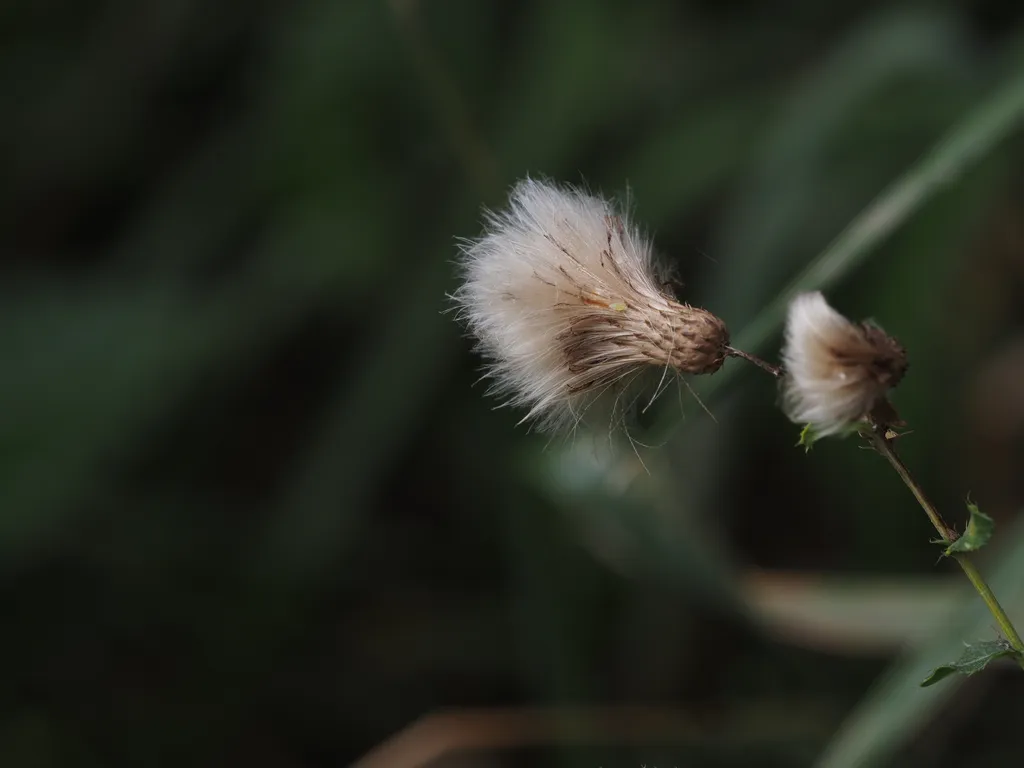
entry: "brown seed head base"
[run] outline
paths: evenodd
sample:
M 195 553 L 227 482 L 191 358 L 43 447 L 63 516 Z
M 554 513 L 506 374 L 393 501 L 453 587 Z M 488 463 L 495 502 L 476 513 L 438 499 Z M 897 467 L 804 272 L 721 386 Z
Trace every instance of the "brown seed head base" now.
M 710 374 L 716 372 L 723 363 L 729 341 L 728 329 L 722 320 L 706 310 L 679 303 L 662 295 L 653 301 L 649 296 L 637 304 L 609 304 L 593 299 L 587 302 L 594 310 L 575 317 L 558 337 L 568 367 L 573 376 L 572 390 L 577 392 L 616 384 L 624 369 L 646 364 L 670 367 L 682 372 L 696 374 Z

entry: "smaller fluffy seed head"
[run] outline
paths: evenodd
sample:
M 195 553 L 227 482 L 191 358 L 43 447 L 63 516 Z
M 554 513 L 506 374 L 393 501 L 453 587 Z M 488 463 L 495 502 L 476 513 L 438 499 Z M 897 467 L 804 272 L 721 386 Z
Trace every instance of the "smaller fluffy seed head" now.
M 820 292 L 798 295 L 790 304 L 785 333 L 783 395 L 783 405 L 788 417 L 796 423 L 810 423 L 820 436 L 834 434 L 866 416 L 902 378 L 907 368 L 906 352 L 896 341 L 875 325 L 867 323 L 855 324 L 830 307 Z
M 680 303 L 663 290 L 656 276 L 651 244 L 606 201 L 578 190 L 527 179 L 514 186 L 506 211 L 487 213 L 485 235 L 462 245 L 463 283 L 453 298 L 488 362 L 494 392 L 505 397 L 510 404 L 528 408 L 526 419 L 536 418 L 546 428 L 577 419 L 598 395 L 629 383 L 635 374 L 653 365 L 695 374 L 712 373 L 722 366 L 729 333 L 721 320 L 705 310 Z

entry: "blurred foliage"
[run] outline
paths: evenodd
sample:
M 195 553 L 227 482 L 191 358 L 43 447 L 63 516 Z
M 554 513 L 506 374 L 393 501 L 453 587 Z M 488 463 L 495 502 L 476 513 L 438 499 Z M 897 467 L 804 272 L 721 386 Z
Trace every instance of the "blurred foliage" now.
M 530 433 L 474 386 L 480 365 L 447 309 L 457 237 L 478 233 L 481 204 L 500 205 L 507 186 L 529 172 L 624 196 L 683 279 L 686 300 L 708 306 L 770 353 L 779 329 L 770 309 L 852 220 L 956 126 L 967 126 L 965 174 L 927 188 L 879 240 L 830 279 L 833 302 L 851 317 L 873 317 L 908 346 L 913 367 L 896 400 L 913 431 L 900 446 L 941 508 L 957 511 L 967 490 L 999 524 L 981 565 L 999 576 L 1010 612 L 1024 618 L 1019 578 L 1024 430 L 1024 248 L 1022 132 L 984 142 L 971 127 L 1003 84 L 1024 76 L 1024 12 L 1010 0 L 935 3 L 565 2 L 381 1 L 205 3 L 194 0 L 11 3 L 1 11 L 0 348 L 0 607 L 0 765 L 347 765 L 424 714 L 443 708 L 664 705 L 672 716 L 556 717 L 543 734 L 448 765 L 1012 765 L 1024 742 L 1014 717 L 1024 680 L 1001 668 L 922 692 L 919 675 L 990 631 L 966 593 L 940 578 L 927 521 L 879 458 L 849 442 L 823 442 L 805 457 L 765 378 L 740 367 L 703 393 L 713 420 L 683 386 L 635 434 L 658 436 L 653 449 L 603 439 L 552 440 Z

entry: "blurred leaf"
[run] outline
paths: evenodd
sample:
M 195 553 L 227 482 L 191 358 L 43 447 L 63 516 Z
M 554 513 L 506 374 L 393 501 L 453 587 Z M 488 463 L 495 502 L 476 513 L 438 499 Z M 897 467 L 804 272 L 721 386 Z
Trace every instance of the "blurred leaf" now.
M 67 528 L 95 487 L 103 483 L 107 464 L 127 452 L 132 441 L 145 431 L 184 390 L 196 370 L 209 363 L 223 337 L 217 327 L 185 297 L 171 288 L 96 282 L 86 290 L 71 292 L 46 285 L 23 286 L 19 296 L 9 294 L 0 311 L 0 357 L 14 374 L 0 381 L 0 400 L 5 404 L 0 419 L 0 507 L 0 559 L 24 556 Z
M 308 269 L 296 268 L 287 243 L 268 250 L 254 284 L 273 291 L 281 284 L 280 272 L 301 289 L 293 304 L 301 307 L 307 291 L 342 308 L 356 308 L 369 313 L 358 326 L 361 337 L 353 359 L 336 372 L 337 384 L 307 445 L 300 449 L 295 471 L 264 528 L 255 534 L 250 567 L 293 585 L 314 582 L 343 561 L 341 554 L 353 540 L 390 460 L 429 415 L 423 406 L 438 394 L 457 348 L 459 328 L 445 312 L 454 249 L 448 234 L 467 229 L 462 219 L 493 191 L 467 185 L 452 200 L 444 199 L 425 226 L 412 229 L 392 225 L 405 203 L 397 197 L 396 179 L 380 179 L 368 161 L 372 156 L 357 149 L 339 157 L 367 164 L 368 179 L 355 174 L 335 174 L 346 188 L 345 214 L 329 213 L 339 202 L 329 197 L 301 235 L 318 237 Z M 389 45 L 399 43 L 389 17 L 359 12 L 360 35 L 366 37 L 375 24 L 386 23 Z M 319 15 L 299 30 L 333 49 L 337 41 L 321 37 Z M 423 77 L 410 61 L 399 60 L 410 83 Z M 317 59 L 307 62 L 301 45 L 286 51 L 314 70 Z M 359 280 L 365 282 L 376 277 L 368 306 L 363 306 L 368 290 L 359 291 Z M 320 104 L 323 94 L 315 89 L 308 94 L 313 106 Z M 409 262 L 390 258 L 405 252 L 417 254 Z M 415 371 L 415 386 L 410 386 L 405 375 L 396 371 Z M 351 71 L 332 55 L 329 61 L 351 76 Z M 351 115 L 341 111 L 335 117 L 347 126 Z M 360 138 L 374 142 L 380 138 L 369 131 Z M 461 94 L 445 91 L 445 97 L 459 102 Z M 319 170 L 323 162 L 313 152 L 312 165 Z M 284 79 L 280 98 L 288 98 L 289 87 Z M 299 149 L 307 149 L 301 133 L 296 138 Z M 432 105 L 443 111 L 451 106 L 448 102 Z M 443 75 L 443 62 L 431 60 L 439 69 Z
M 955 540 L 944 552 L 948 556 L 957 552 L 969 552 L 979 549 L 987 543 L 992 535 L 995 523 L 992 518 L 981 512 L 977 505 L 968 500 L 967 505 L 970 516 L 965 532 Z
M 536 475 L 539 486 L 564 510 L 575 525 L 585 546 L 608 566 L 631 577 L 656 580 L 701 594 L 722 609 L 742 612 L 744 606 L 739 596 L 737 575 L 725 542 L 718 539 L 712 526 L 705 525 L 685 508 L 666 488 L 667 480 L 646 476 L 637 456 L 608 468 L 606 454 L 609 449 L 581 435 L 568 451 L 544 460 Z M 646 482 L 635 483 L 638 471 Z
M 779 95 L 777 86 L 761 92 L 716 94 L 711 98 L 686 104 L 676 116 L 658 123 L 656 131 L 640 140 L 632 152 L 617 161 L 604 176 L 609 188 L 616 189 L 627 183 L 636 196 L 638 218 L 653 229 L 668 227 L 742 169 L 756 145 L 763 124 Z M 666 168 L 680 169 L 680 173 L 666 172 Z
M 883 654 L 897 652 L 909 645 L 926 641 L 945 626 L 949 616 L 961 605 L 968 592 L 967 584 L 958 577 L 873 577 L 862 575 L 839 575 L 832 573 L 768 570 L 747 570 L 742 576 L 742 597 L 761 630 L 770 636 L 791 645 L 844 655 Z M 1024 609 L 1023 603 L 1008 604 L 1008 610 Z
M 492 143 L 500 163 L 517 176 L 529 171 L 555 174 L 561 169 L 572 168 L 580 150 L 598 130 L 606 129 L 616 118 L 640 102 L 642 95 L 627 79 L 631 63 L 638 60 L 647 41 L 640 17 L 631 7 L 571 0 L 558 3 L 544 3 L 530 7 L 532 18 L 524 38 L 508 58 L 510 81 L 504 85 L 504 100 L 498 111 Z
M 891 151 L 895 140 L 908 134 L 913 146 L 932 140 L 954 113 L 950 94 L 956 82 L 965 84 L 961 33 L 946 14 L 901 12 L 871 18 L 826 56 L 820 68 L 797 87 L 767 131 L 767 138 L 750 178 L 740 181 L 740 198 L 728 209 L 721 227 L 722 241 L 714 255 L 723 261 L 707 301 L 730 324 L 748 323 L 765 301 L 776 295 L 779 282 L 832 232 L 839 228 L 865 197 L 887 180 L 883 175 L 900 159 L 878 154 Z M 851 125 L 859 114 L 880 112 L 873 103 L 885 95 L 885 89 L 896 87 L 900 98 L 884 107 L 885 111 L 906 110 L 902 118 L 891 120 L 878 139 L 865 131 L 852 132 Z M 845 144 L 863 148 L 872 156 L 875 178 L 838 174 L 830 167 L 829 155 Z M 926 83 L 941 81 L 947 115 L 927 115 L 932 124 L 923 124 L 919 103 L 935 103 L 934 97 L 918 98 Z M 745 340 L 746 330 L 736 342 L 741 349 L 755 351 Z M 847 188 L 836 187 L 840 180 Z
M 442 314 L 447 279 L 442 258 L 426 259 L 398 285 L 389 288 L 403 298 L 369 328 L 369 337 L 359 350 L 359 361 L 339 370 L 335 396 L 325 405 L 314 435 L 302 450 L 289 486 L 283 492 L 265 529 L 257 534 L 252 565 L 259 570 L 275 574 L 274 579 L 304 582 L 322 577 L 325 569 L 340 562 L 339 556 L 363 520 L 368 503 L 383 477 L 387 459 L 395 454 L 401 441 L 418 428 L 426 416 L 423 405 L 438 394 L 447 369 L 446 362 L 455 353 L 458 330 L 448 315 Z M 411 387 L 396 367 L 397 361 L 405 371 L 416 371 L 416 387 Z
M 993 641 L 982 641 L 966 645 L 963 653 L 957 661 L 939 666 L 930 673 L 921 683 L 921 687 L 926 687 L 934 684 L 954 674 L 972 675 L 984 669 L 988 664 L 1001 658 L 1018 655 L 1006 640 L 995 640 Z
M 793 297 L 802 292 L 829 288 L 868 258 L 876 247 L 925 203 L 981 160 L 1001 141 L 1017 129 L 1024 115 L 1024 70 L 1016 71 L 984 101 L 971 110 L 925 157 L 891 185 L 849 224 L 823 253 L 811 261 L 805 269 L 737 336 L 734 346 L 755 353 L 774 336 L 783 321 L 786 309 Z M 730 371 L 736 368 L 727 366 L 714 380 L 719 387 L 731 378 Z
M 153 275 L 165 280 L 178 279 L 200 267 L 223 258 L 236 241 L 255 225 L 261 207 L 266 205 L 269 190 L 264 180 L 258 178 L 251 158 L 263 150 L 251 126 L 246 120 L 228 125 L 210 136 L 177 164 L 172 173 L 160 178 L 158 185 L 139 205 L 139 209 L 127 223 L 111 253 L 118 269 L 135 271 L 142 265 Z

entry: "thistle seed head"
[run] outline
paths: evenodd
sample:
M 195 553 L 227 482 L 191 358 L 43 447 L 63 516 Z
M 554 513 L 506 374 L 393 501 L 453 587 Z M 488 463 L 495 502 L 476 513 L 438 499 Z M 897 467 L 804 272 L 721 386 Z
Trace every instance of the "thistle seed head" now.
M 782 354 L 785 373 L 783 380 L 783 407 L 788 417 L 796 423 L 812 425 L 819 436 L 834 434 L 868 415 L 901 380 L 907 369 L 906 353 L 902 346 L 878 327 L 869 323 L 855 324 L 829 306 L 822 294 L 816 292 L 799 295 L 790 304 L 785 333 L 785 343 Z
M 453 296 L 460 314 L 488 362 L 493 392 L 505 398 L 508 404 L 528 408 L 524 421 L 532 418 L 548 429 L 578 419 L 595 397 L 629 383 L 637 373 L 656 365 L 694 374 L 714 373 L 722 365 L 729 336 L 725 324 L 711 313 L 679 302 L 663 289 L 656 275 L 651 245 L 609 202 L 576 189 L 527 179 L 514 186 L 507 210 L 487 213 L 485 233 L 479 238 L 461 243 L 463 283 Z

